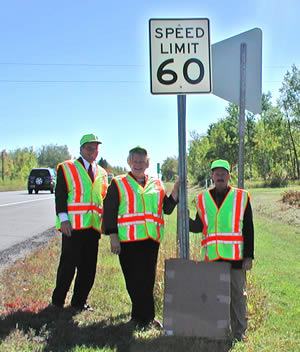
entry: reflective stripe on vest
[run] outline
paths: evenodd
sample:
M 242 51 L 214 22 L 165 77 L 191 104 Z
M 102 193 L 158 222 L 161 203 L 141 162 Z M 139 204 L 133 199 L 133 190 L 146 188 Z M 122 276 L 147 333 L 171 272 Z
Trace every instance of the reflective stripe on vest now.
M 203 238 L 201 243 L 202 249 L 202 259 L 207 260 L 216 260 L 220 258 L 232 260 L 239 260 L 243 259 L 243 239 L 242 232 L 243 216 L 249 197 L 248 191 L 231 187 L 219 209 L 216 204 L 209 191 L 204 192 L 197 196 L 195 200 L 196 207 L 203 224 Z
M 147 239 L 149 237 L 159 242 L 162 240 L 163 236 L 164 221 L 162 208 L 163 200 L 165 193 L 164 188 L 161 182 L 151 177 L 149 177 L 144 187 L 139 184 L 135 179 L 128 174 L 119 176 L 114 179 L 118 188 L 120 200 L 118 218 L 118 234 L 120 241 L 133 241 Z
M 103 198 L 105 197 L 108 185 L 106 172 L 104 169 L 97 165 L 97 169 L 94 181 L 93 183 L 84 167 L 78 160 L 70 160 L 61 164 L 64 173 L 68 191 L 68 196 L 67 200 L 68 206 L 68 216 L 74 230 L 84 229 L 91 227 L 100 232 L 101 226 L 101 220 L 103 212 Z M 57 229 L 60 229 L 60 222 L 57 216 Z

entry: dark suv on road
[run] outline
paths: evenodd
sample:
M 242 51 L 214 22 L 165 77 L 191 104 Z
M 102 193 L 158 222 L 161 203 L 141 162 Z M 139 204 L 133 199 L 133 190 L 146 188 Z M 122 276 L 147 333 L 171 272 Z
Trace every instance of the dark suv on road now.
M 51 193 L 53 193 L 55 188 L 56 174 L 54 169 L 50 168 L 35 168 L 33 169 L 32 169 L 28 178 L 28 194 L 32 194 L 33 190 L 37 193 L 41 190 L 50 190 Z

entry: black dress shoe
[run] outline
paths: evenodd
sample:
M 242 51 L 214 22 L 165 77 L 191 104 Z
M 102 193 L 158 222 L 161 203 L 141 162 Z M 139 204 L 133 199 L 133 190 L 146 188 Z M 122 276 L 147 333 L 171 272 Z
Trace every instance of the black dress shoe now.
M 87 303 L 85 305 L 84 303 L 83 310 L 91 311 L 94 311 L 93 307 L 89 306 Z
M 136 329 L 140 329 L 145 330 L 150 329 L 152 328 L 161 330 L 163 329 L 163 325 L 156 319 L 151 320 L 149 321 L 143 322 L 133 319 L 130 320 L 131 324 L 133 324 Z
M 163 329 L 163 325 L 162 324 L 159 320 L 155 319 L 154 318 L 152 322 L 151 323 L 151 324 L 154 328 L 162 330 Z

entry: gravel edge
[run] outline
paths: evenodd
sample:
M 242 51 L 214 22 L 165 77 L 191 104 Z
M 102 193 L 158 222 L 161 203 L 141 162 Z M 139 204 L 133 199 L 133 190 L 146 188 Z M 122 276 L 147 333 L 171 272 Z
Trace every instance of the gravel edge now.
M 58 233 L 54 227 L 44 231 L 44 232 L 24 241 L 14 245 L 11 247 L 4 250 L 0 252 L 0 272 L 6 267 L 12 265 L 18 260 L 24 257 L 34 250 L 38 248 L 45 248 L 50 240 L 55 237 Z

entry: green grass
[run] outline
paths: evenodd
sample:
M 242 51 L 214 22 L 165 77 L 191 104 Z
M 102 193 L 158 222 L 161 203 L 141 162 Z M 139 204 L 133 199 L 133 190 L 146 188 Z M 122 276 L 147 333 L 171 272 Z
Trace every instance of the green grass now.
M 300 286 L 300 234 L 299 209 L 286 209 L 280 201 L 282 189 L 275 192 L 252 192 L 255 224 L 255 264 L 250 276 L 252 289 L 248 304 L 250 309 L 254 311 L 255 317 L 251 316 L 247 342 L 243 344 L 239 344 L 234 351 L 245 351 L 249 352 L 264 351 L 276 351 L 295 352 L 300 350 L 300 306 L 299 302 Z M 290 211 L 299 218 L 294 220 L 293 225 L 289 225 L 291 217 Z
M 264 323 L 263 329 L 269 332 L 268 337 L 265 342 L 273 346 L 272 350 L 285 351 L 295 351 L 296 341 L 300 347 L 300 308 L 299 304 L 300 282 L 300 257 L 299 253 L 300 243 L 300 230 L 283 224 L 277 220 L 272 220 L 266 223 L 265 219 L 257 215 L 256 228 L 259 245 L 257 251 L 258 262 L 252 274 L 263 280 L 263 285 L 267 290 L 268 317 Z M 257 341 L 256 345 L 262 347 L 261 343 Z M 271 347 L 265 350 L 271 351 Z
M 12 191 L 21 190 L 27 189 L 27 181 L 23 180 L 25 179 L 10 180 L 6 178 L 3 181 L 1 178 L 0 183 L 0 192 L 8 191 Z
M 255 224 L 256 241 L 255 260 L 254 268 L 248 276 L 248 297 L 249 325 L 246 341 L 232 345 L 223 341 L 210 341 L 198 338 L 165 337 L 159 330 L 135 331 L 126 323 L 130 317 L 130 303 L 117 257 L 110 254 L 108 237 L 104 237 L 100 242 L 96 280 L 88 301 L 95 309 L 94 313 L 86 312 L 76 313 L 68 308 L 59 312 L 48 307 L 55 282 L 56 271 L 60 253 L 60 239 L 58 235 L 46 248 L 38 250 L 3 271 L 0 278 L 0 311 L 1 315 L 0 326 L 0 351 L 74 351 L 78 352 L 97 351 L 118 351 L 138 352 L 142 351 L 175 352 L 187 351 L 246 352 L 276 351 L 293 352 L 299 351 L 300 341 L 299 331 L 300 321 L 300 307 L 299 302 L 300 288 L 299 245 L 300 227 L 297 221 L 291 222 L 292 218 L 299 216 L 299 209 L 287 208 L 279 201 L 283 190 L 272 192 L 261 192 L 256 189 L 252 194 Z M 164 286 L 163 275 L 165 258 L 176 257 L 177 250 L 176 239 L 176 211 L 166 219 L 166 233 L 159 255 L 155 292 L 157 317 L 162 320 L 163 313 L 162 306 Z M 199 259 L 200 243 L 200 235 L 190 234 L 190 259 Z M 190 193 L 197 194 L 198 190 L 194 187 Z M 70 303 L 70 293 L 66 303 Z
M 261 321 L 250 329 L 247 343 L 236 351 L 299 351 L 300 341 L 299 329 L 300 323 L 300 308 L 299 304 L 300 282 L 300 265 L 299 250 L 300 242 L 299 235 L 291 227 L 274 220 L 268 221 L 263 217 L 256 215 L 256 258 L 255 265 L 251 274 L 252 284 L 254 289 L 252 293 L 259 301 L 261 313 L 256 307 L 252 307 L 256 312 L 257 315 L 263 313 Z

